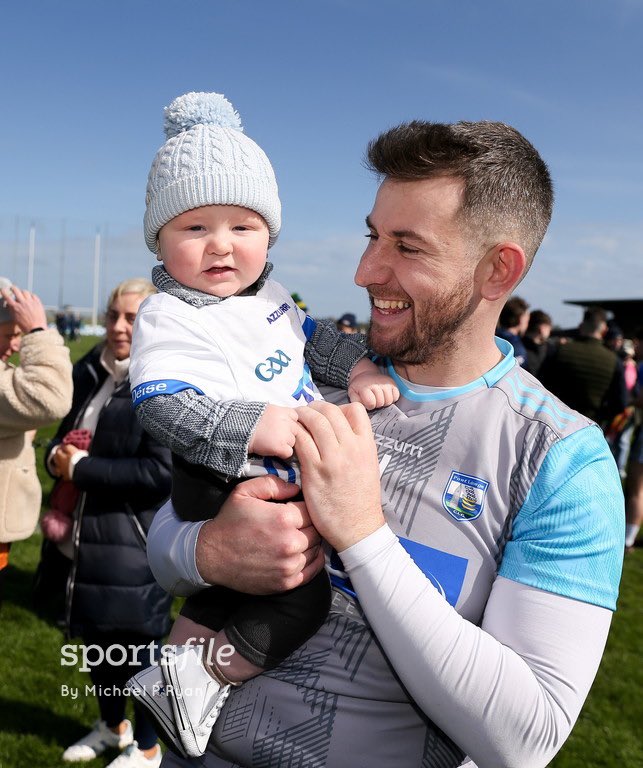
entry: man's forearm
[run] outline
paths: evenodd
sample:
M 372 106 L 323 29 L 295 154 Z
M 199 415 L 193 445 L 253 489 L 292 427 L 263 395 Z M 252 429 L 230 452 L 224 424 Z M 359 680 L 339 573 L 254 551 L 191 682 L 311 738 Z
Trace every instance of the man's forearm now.
M 604 647 L 611 618 L 611 611 L 538 590 L 498 577 L 488 602 L 481 628 L 460 616 L 435 589 L 405 551 L 387 526 L 340 554 L 362 606 L 391 663 L 420 708 L 482 768 L 495 768 L 500 765 L 521 768 L 544 768 L 568 736 L 594 678 Z M 552 626 L 557 628 L 555 642 L 551 636 Z
M 148 534 L 147 551 L 150 567 L 157 581 L 167 592 L 179 596 L 187 596 L 208 586 L 201 577 L 197 568 L 195 555 L 198 535 L 204 522 L 184 522 L 176 514 L 170 501 L 156 513 Z

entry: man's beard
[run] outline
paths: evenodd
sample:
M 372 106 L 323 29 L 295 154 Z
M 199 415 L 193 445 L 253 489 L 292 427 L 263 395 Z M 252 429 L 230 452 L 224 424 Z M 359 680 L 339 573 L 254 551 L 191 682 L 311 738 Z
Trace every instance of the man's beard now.
M 475 305 L 470 284 L 463 284 L 450 293 L 438 294 L 420 310 L 414 305 L 413 322 L 394 339 L 381 338 L 376 327 L 369 326 L 367 340 L 368 346 L 377 354 L 408 365 L 425 365 L 451 354 L 454 348 L 454 334 L 471 315 L 475 309 Z

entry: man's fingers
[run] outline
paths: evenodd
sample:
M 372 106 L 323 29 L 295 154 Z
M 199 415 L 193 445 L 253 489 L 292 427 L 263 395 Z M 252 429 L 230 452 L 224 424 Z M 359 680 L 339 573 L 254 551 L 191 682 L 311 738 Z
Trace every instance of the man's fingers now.
M 372 426 L 367 412 L 363 406 L 359 403 L 351 403 L 338 406 L 344 416 L 354 434 L 359 435 L 372 435 Z
M 231 493 L 237 496 L 246 497 L 255 499 L 281 501 L 285 501 L 296 496 L 300 490 L 299 486 L 285 481 L 280 478 L 273 475 L 267 475 L 249 479 L 237 485 Z
M 325 450 L 332 450 L 333 445 L 344 440 L 350 439 L 353 435 L 353 430 L 342 410 L 336 405 L 321 401 L 316 401 L 308 406 L 298 409 L 299 421 L 310 433 L 322 454 Z M 351 403 L 350 407 L 358 408 L 366 412 L 363 406 L 359 403 Z
M 325 556 L 322 548 L 320 547 L 317 552 L 316 556 L 308 562 L 301 572 L 301 584 L 305 583 L 315 576 L 325 565 Z
M 306 552 L 308 552 L 319 547 L 321 543 L 321 538 L 315 527 L 311 524 L 301 527 L 299 532 L 304 535 L 306 539 L 306 543 L 307 547 Z
M 319 449 L 314 438 L 300 420 L 297 427 L 296 434 L 296 440 L 295 449 L 300 465 L 310 462 L 319 462 L 321 459 Z M 301 410 L 307 410 L 306 407 Z

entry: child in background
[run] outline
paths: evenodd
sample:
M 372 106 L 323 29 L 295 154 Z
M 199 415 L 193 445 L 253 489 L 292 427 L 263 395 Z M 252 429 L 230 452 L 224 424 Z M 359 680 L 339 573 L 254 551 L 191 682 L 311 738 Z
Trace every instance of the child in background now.
M 400 396 L 392 380 L 381 374 L 369 359 L 362 338 L 338 333 L 333 323 L 317 323 L 298 308 L 287 290 L 269 278 L 268 252 L 280 230 L 280 203 L 273 168 L 262 149 L 243 134 L 238 114 L 222 94 L 190 93 L 176 99 L 165 111 L 166 142 L 158 151 L 148 178 L 144 227 L 147 245 L 164 264 L 153 269 L 153 280 L 160 293 L 147 299 L 139 311 L 133 335 L 131 373 L 133 403 L 146 430 L 174 451 L 173 502 L 177 514 L 188 521 L 213 518 L 238 478 L 269 472 L 296 483 L 298 474 L 293 458 L 297 428 L 296 407 L 321 398 L 310 371 L 319 382 L 348 389 L 350 398 L 372 408 L 391 404 Z M 309 583 L 287 593 L 257 597 L 214 586 L 187 599 L 169 638 L 175 653 L 166 654 L 159 667 L 150 667 L 131 679 L 132 691 L 154 715 L 173 746 L 193 757 L 202 754 L 229 688 L 275 666 L 313 635 L 325 619 L 330 603 L 330 585 L 324 570 Z M 217 661 L 229 646 L 235 648 L 224 663 Z M 195 639 L 210 646 L 210 653 L 192 645 Z

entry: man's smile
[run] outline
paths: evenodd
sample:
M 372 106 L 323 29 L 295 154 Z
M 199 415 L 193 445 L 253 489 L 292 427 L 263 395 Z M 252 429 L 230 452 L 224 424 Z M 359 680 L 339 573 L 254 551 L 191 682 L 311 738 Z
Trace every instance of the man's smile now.
M 394 299 L 387 299 L 372 297 L 371 298 L 373 306 L 378 310 L 386 312 L 396 312 L 410 308 L 411 304 L 409 301 Z

